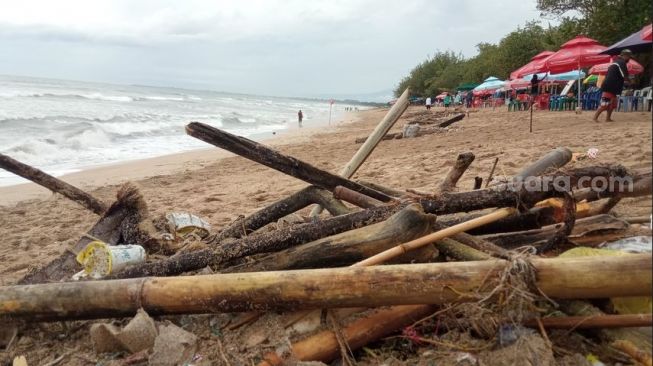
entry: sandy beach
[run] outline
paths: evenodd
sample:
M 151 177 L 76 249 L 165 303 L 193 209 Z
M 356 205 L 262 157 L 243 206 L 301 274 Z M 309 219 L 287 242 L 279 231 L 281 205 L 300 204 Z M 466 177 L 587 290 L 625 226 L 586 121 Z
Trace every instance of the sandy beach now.
M 409 188 L 425 192 L 433 191 L 460 152 L 471 151 L 477 158 L 459 183 L 459 190 L 472 189 L 475 176 L 486 178 L 495 158 L 499 158 L 496 175 L 509 176 L 555 147 L 564 146 L 575 152 L 585 152 L 590 148 L 598 148 L 597 159 L 571 163 L 570 167 L 603 164 L 620 164 L 633 169 L 651 169 L 651 112 L 614 113 L 615 123 L 593 123 L 591 113 L 535 111 L 534 116 L 534 133 L 528 132 L 528 113 L 489 109 L 474 112 L 444 132 L 412 139 L 382 141 L 354 177 L 400 189 Z M 67 181 L 84 189 L 106 202 L 111 202 L 120 183 L 131 179 L 139 186 L 153 215 L 174 211 L 188 211 L 204 217 L 216 231 L 241 215 L 246 215 L 304 187 L 306 183 L 247 160 L 208 146 L 205 150 L 97 168 L 62 177 Z M 97 220 L 97 216 L 64 198 L 30 184 L 0 188 L 0 232 L 3 242 L 0 252 L 0 284 L 12 284 L 31 268 L 46 264 L 69 247 Z M 266 142 L 282 152 L 296 157 L 328 171 L 337 173 L 359 147 L 353 140 L 368 135 L 388 109 L 375 109 L 347 115 L 347 119 L 327 128 L 295 130 Z M 633 216 L 649 215 L 651 211 L 650 196 L 639 199 L 625 199 L 615 209 L 616 215 Z M 93 355 L 89 340 L 70 340 L 58 341 L 48 338 L 48 346 L 33 351 L 31 359 L 46 360 L 49 348 L 72 347 L 73 342 L 83 348 L 80 352 Z M 423 111 L 423 107 L 410 107 L 392 130 L 397 132 L 416 113 Z M 21 350 L 31 342 L 39 342 L 38 337 L 22 337 Z M 200 345 L 200 352 L 207 352 L 210 342 Z
M 633 169 L 650 169 L 652 160 L 650 112 L 615 113 L 616 123 L 594 123 L 587 112 L 577 115 L 572 112 L 534 112 L 534 133 L 528 133 L 528 113 L 488 109 L 473 113 L 451 127 L 448 132 L 411 139 L 382 141 L 354 177 L 402 189 L 410 188 L 427 192 L 434 189 L 460 152 L 471 151 L 477 158 L 459 184 L 460 190 L 472 189 L 474 176 L 487 177 L 495 157 L 499 157 L 496 174 L 508 176 L 555 147 L 564 146 L 575 152 L 584 152 L 591 148 L 600 149 L 597 159 L 578 164 L 620 164 Z M 119 184 L 132 180 L 141 188 L 152 214 L 164 214 L 170 211 L 186 211 L 202 215 L 216 230 L 242 215 L 246 215 L 303 187 L 306 183 L 216 148 L 207 149 L 95 168 L 61 177 L 66 181 L 87 191 L 106 202 L 111 202 Z M 0 282 L 7 284 L 22 276 L 30 267 L 44 264 L 74 243 L 81 234 L 94 223 L 97 217 L 80 206 L 31 183 L 0 188 L 0 232 L 6 243 L 0 251 Z M 367 135 L 386 113 L 387 109 L 376 109 L 352 114 L 330 127 L 294 129 L 264 142 L 279 150 L 336 174 L 360 146 L 353 140 Z M 649 199 L 626 200 L 617 206 L 616 211 L 631 216 L 651 214 Z M 423 108 L 411 107 L 395 125 L 392 131 L 399 131 L 408 119 Z

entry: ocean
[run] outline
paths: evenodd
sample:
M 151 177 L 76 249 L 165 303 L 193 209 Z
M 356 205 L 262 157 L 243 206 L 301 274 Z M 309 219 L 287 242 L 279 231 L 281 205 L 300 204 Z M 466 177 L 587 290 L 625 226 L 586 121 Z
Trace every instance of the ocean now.
M 199 90 L 142 86 L 133 86 L 0 75 L 0 153 L 4 154 L 57 176 L 99 165 L 159 156 L 211 146 L 185 134 L 184 125 L 191 121 L 203 122 L 232 133 L 254 139 L 271 136 L 275 132 L 297 127 L 297 111 L 301 109 L 304 115 L 304 126 L 327 125 L 329 117 L 329 103 L 324 101 L 245 95 Z M 0 186 L 22 183 L 27 181 L 0 168 Z M 331 121 L 340 119 L 347 105 L 335 104 L 332 109 Z

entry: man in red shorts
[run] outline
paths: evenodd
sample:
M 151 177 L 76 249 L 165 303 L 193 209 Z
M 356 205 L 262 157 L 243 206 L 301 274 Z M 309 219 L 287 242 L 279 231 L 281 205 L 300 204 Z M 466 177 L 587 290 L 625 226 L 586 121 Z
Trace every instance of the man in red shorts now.
M 594 121 L 597 122 L 600 115 L 603 111 L 607 111 L 607 115 L 606 122 L 612 122 L 611 116 L 613 111 L 617 106 L 617 96 L 622 93 L 624 82 L 628 77 L 627 62 L 631 59 L 632 55 L 631 51 L 625 48 L 609 67 L 605 78 L 600 88 L 602 92 L 601 103 L 594 116 Z

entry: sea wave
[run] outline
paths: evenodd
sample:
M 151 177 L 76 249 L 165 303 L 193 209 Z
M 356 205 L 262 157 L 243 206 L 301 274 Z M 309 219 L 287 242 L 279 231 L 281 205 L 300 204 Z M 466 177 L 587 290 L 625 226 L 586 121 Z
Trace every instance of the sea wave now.
M 155 101 L 176 101 L 180 102 L 187 101 L 201 101 L 202 98 L 190 95 L 174 96 L 164 96 L 154 95 L 150 96 L 116 95 L 107 95 L 100 93 L 62 93 L 40 92 L 18 91 L 11 91 L 9 92 L 0 92 L 0 98 L 61 98 L 80 99 L 95 100 L 117 102 L 132 102 Z

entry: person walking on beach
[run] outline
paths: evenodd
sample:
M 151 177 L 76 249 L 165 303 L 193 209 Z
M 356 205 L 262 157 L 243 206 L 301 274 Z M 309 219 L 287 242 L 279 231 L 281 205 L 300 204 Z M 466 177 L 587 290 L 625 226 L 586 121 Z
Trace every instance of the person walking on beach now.
M 302 127 L 303 115 L 302 111 L 300 109 L 297 114 L 298 118 L 298 121 L 299 127 Z
M 592 119 L 597 122 L 600 115 L 603 111 L 607 111 L 606 122 L 613 122 L 612 118 L 611 118 L 613 110 L 617 107 L 617 95 L 622 93 L 625 81 L 628 77 L 627 62 L 632 58 L 632 52 L 628 49 L 623 49 L 620 54 L 608 68 L 606 76 L 600 88 L 601 92 L 602 92 L 600 105 Z
M 452 98 L 450 94 L 448 93 L 447 93 L 444 98 L 444 105 L 445 109 L 448 109 L 452 101 Z
M 430 110 L 431 108 L 432 101 L 431 97 L 427 97 L 426 100 L 425 105 L 427 110 Z

